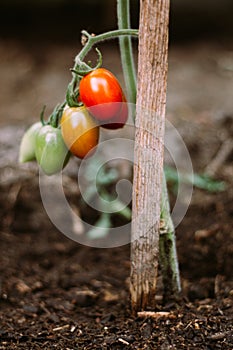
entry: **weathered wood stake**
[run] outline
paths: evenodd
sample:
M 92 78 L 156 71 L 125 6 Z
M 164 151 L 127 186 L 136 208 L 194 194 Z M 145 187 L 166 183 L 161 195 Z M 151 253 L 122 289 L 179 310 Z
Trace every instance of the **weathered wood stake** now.
M 168 55 L 168 29 L 170 0 L 140 0 L 140 9 L 139 38 L 138 81 L 137 93 L 135 146 L 134 165 L 132 229 L 131 260 L 131 283 L 130 287 L 133 313 L 135 312 L 155 307 L 155 300 L 159 253 L 160 207 L 163 171 L 164 139 L 166 98 Z

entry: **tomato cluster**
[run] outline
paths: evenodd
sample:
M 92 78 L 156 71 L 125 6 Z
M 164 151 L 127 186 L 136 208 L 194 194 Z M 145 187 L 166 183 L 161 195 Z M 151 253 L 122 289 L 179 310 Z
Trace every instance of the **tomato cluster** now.
M 89 156 L 93 154 L 99 140 L 100 127 L 108 129 L 115 129 L 122 128 L 126 123 L 128 116 L 128 109 L 126 100 L 120 84 L 114 75 L 106 69 L 102 68 L 97 68 L 83 77 L 80 82 L 78 101 L 81 105 L 78 107 L 65 106 L 57 126 L 45 125 L 41 122 L 33 124 L 25 133 L 21 141 L 19 161 L 24 162 L 31 161 L 36 159 L 44 173 L 51 175 L 62 170 L 67 163 L 71 154 L 81 159 Z

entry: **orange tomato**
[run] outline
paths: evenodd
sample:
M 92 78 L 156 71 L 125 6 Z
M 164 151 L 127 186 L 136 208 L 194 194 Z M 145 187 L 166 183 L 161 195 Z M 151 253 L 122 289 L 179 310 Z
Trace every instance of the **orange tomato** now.
M 64 141 L 71 153 L 77 157 L 82 159 L 93 154 L 99 140 L 99 127 L 97 123 L 89 113 L 84 106 L 78 107 L 69 107 L 65 107 L 60 121 L 62 136 Z

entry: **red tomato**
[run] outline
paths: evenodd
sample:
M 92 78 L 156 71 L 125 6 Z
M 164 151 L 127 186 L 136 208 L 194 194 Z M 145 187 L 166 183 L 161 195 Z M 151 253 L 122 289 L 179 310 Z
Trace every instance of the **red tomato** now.
M 113 118 L 118 115 L 121 109 L 121 104 L 119 103 L 123 101 L 123 92 L 119 83 L 115 76 L 111 72 L 106 69 L 102 68 L 98 68 L 84 76 L 80 81 L 79 92 L 81 100 L 95 118 L 100 121 L 104 121 L 109 120 Z
M 121 103 L 121 108 L 119 113 L 111 119 L 107 121 L 103 121 L 100 125 L 104 128 L 113 130 L 121 128 L 123 128 L 128 118 L 128 108 L 127 103 L 125 98 L 123 98 L 124 102 Z
M 67 107 L 64 109 L 60 124 L 61 124 L 61 130 L 63 139 L 65 143 L 71 152 L 73 154 L 77 157 L 82 159 L 84 157 L 92 155 L 98 143 L 99 137 L 99 127 L 96 122 L 84 106 L 80 107 Z

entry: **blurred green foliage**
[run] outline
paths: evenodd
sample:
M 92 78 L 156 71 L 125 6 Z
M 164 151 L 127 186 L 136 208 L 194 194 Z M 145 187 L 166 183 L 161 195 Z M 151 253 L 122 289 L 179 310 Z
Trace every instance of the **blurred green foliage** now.
M 206 174 L 199 174 L 195 173 L 191 174 L 187 173 L 178 173 L 176 169 L 172 167 L 166 165 L 164 169 L 167 182 L 171 184 L 173 192 L 176 193 L 180 182 L 186 184 L 191 185 L 202 190 L 204 190 L 210 192 L 220 192 L 226 190 L 226 183 L 223 181 L 215 179 L 211 177 Z

